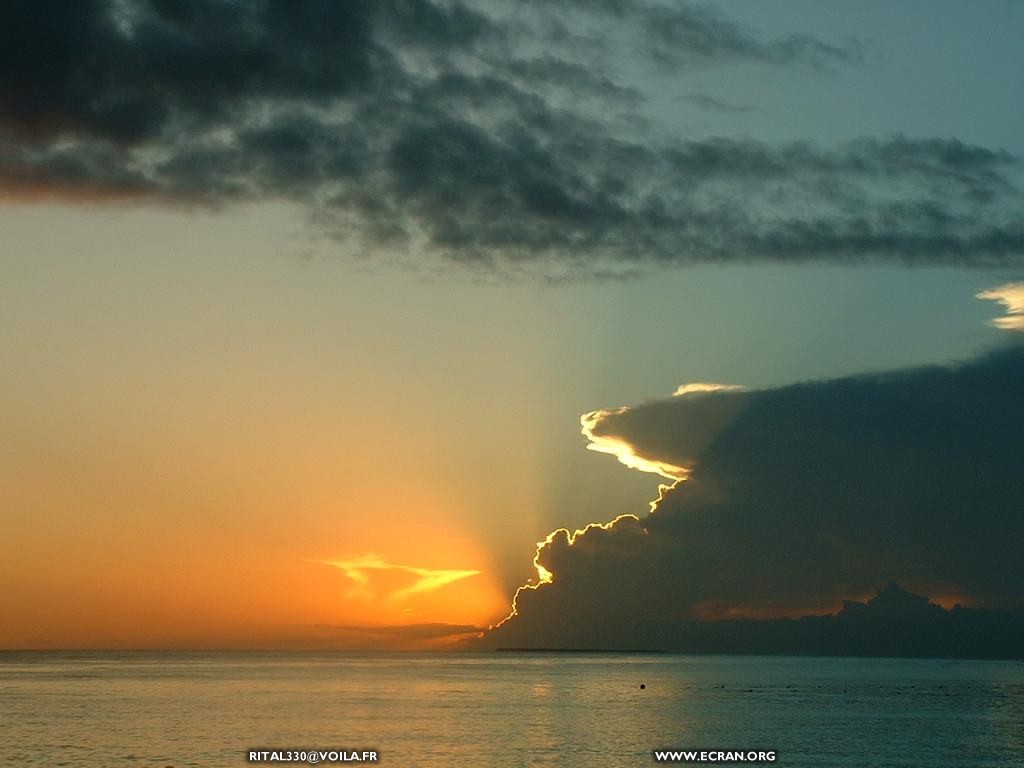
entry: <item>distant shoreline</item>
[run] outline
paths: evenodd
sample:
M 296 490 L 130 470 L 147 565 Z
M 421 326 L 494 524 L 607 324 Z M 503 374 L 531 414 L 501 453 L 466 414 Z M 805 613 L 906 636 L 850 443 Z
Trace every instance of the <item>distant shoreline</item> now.
M 500 647 L 494 650 L 498 652 L 523 653 L 568 653 L 591 654 L 665 654 L 669 651 L 661 650 L 637 649 L 623 649 L 619 648 L 611 649 L 596 648 L 540 647 Z

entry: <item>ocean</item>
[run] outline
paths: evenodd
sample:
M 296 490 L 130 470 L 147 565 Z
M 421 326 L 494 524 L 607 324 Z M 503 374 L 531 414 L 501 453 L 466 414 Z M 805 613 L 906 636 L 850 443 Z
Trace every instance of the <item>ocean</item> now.
M 766 752 L 762 765 L 876 768 L 1024 767 L 1024 663 L 989 661 L 547 653 L 417 654 L 190 652 L 8 652 L 0 652 L 0 762 L 4 766 L 206 768 L 288 764 L 282 760 L 311 750 L 320 764 L 403 766 L 656 766 L 655 750 L 709 751 L 704 760 Z M 249 752 L 257 752 L 262 762 L 249 762 Z

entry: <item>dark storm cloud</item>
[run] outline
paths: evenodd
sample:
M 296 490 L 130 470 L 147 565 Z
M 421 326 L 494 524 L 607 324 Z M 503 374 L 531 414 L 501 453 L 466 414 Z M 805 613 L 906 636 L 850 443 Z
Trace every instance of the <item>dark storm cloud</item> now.
M 103 198 L 150 197 L 159 189 L 146 174 L 123 163 L 123 156 L 112 147 L 100 144 L 81 146 L 35 148 L 16 147 L 0 139 L 0 198 L 6 193 L 26 198 L 59 196 L 66 198 Z
M 309 0 L 299 3 L 275 0 L 258 3 L 195 0 L 146 2 L 83 0 L 72 4 L 15 0 L 0 9 L 0 65 L 5 73 L 0 89 L 0 123 L 29 142 L 69 134 L 118 142 L 138 142 L 166 135 L 170 129 L 184 130 L 240 118 L 236 111 L 256 100 L 275 99 L 322 103 L 370 82 L 374 51 L 367 3 Z
M 741 113 L 753 111 L 755 107 L 748 104 L 736 104 L 720 99 L 716 98 L 704 93 L 696 92 L 686 95 L 686 100 L 695 105 L 704 109 L 725 113 Z
M 579 96 L 589 95 L 620 100 L 625 103 L 637 103 L 643 100 L 642 94 L 638 89 L 625 87 L 616 83 L 609 77 L 587 66 L 546 55 L 534 58 L 515 60 L 504 63 L 503 69 L 517 84 L 536 87 L 538 85 L 551 87 L 555 93 L 567 93 Z
M 720 59 L 753 60 L 776 64 L 807 63 L 818 66 L 859 62 L 862 57 L 861 47 L 855 43 L 840 45 L 829 44 L 806 35 L 791 35 L 778 40 L 763 40 L 722 16 L 708 6 L 655 7 L 634 5 L 634 9 L 644 16 L 643 26 L 654 56 L 665 65 L 675 66 L 705 59 L 711 60 Z
M 640 32 L 642 45 L 658 63 L 674 67 L 712 61 L 721 62 L 746 60 L 777 64 L 808 64 L 817 66 L 856 63 L 863 58 L 863 46 L 857 41 L 851 40 L 838 44 L 828 43 L 806 35 L 789 35 L 779 39 L 765 39 L 725 17 L 710 4 L 678 3 L 663 5 L 635 0 L 571 0 L 560 4 L 590 15 L 605 16 Z M 543 0 L 529 0 L 528 5 L 543 7 Z
M 407 0 L 376 2 L 188 0 L 88 0 L 68 6 L 17 0 L 0 7 L 0 63 L 9 75 L 0 82 L 0 181 L 5 195 L 135 199 L 205 205 L 283 199 L 302 205 L 322 230 L 358 252 L 404 254 L 410 261 L 441 260 L 502 271 L 527 270 L 555 276 L 624 275 L 649 266 L 741 260 L 943 263 L 981 266 L 1019 264 L 1024 256 L 1024 219 L 1015 182 L 1019 162 L 1008 154 L 952 140 L 867 139 L 829 148 L 798 142 L 771 146 L 751 140 L 656 140 L 639 131 L 640 86 L 623 82 L 617 64 L 637 57 L 685 76 L 690 68 L 725 64 L 837 66 L 857 62 L 859 47 L 799 36 L 770 39 L 739 26 L 707 6 L 631 2 L 480 4 Z
M 639 457 L 690 470 L 690 478 L 665 491 L 650 516 L 621 518 L 614 524 L 575 535 L 557 531 L 539 551 L 537 562 L 554 576 L 552 583 L 518 592 L 517 614 L 492 634 L 491 643 L 508 646 L 612 645 L 691 620 L 829 610 L 843 599 L 861 598 L 892 579 L 916 593 L 995 609 L 1024 608 L 1024 573 L 1018 545 L 1024 536 L 1024 488 L 1020 480 L 1020 446 L 1024 430 L 1024 346 L 1017 343 L 957 367 L 936 367 L 800 384 L 770 390 L 701 392 L 588 416 L 594 438 L 627 446 Z

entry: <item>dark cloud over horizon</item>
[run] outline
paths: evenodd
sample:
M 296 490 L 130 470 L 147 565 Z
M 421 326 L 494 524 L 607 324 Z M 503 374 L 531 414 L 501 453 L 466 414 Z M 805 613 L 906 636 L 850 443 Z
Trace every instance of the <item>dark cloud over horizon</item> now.
M 1020 444 L 1024 429 L 1024 345 L 1016 341 L 964 364 L 801 383 L 775 389 L 706 391 L 593 414 L 587 419 L 596 438 L 620 443 L 641 459 L 688 469 L 688 479 L 663 492 L 651 514 L 577 532 L 556 531 L 538 551 L 537 561 L 553 581 L 518 593 L 515 614 L 487 640 L 502 646 L 560 646 L 592 643 L 596 637 L 645 639 L 646 630 L 692 620 L 822 613 L 845 599 L 859 599 L 893 579 L 915 593 L 989 609 L 1024 609 L 1024 573 L 1018 545 L 1024 536 L 1024 487 L 1021 483 Z
M 1008 153 L 944 138 L 870 137 L 831 147 L 800 141 L 772 145 L 752 139 L 679 139 L 639 127 L 643 88 L 623 74 L 623 64 L 681 75 L 716 66 L 779 67 L 821 71 L 858 65 L 865 53 L 858 41 L 830 41 L 799 34 L 772 38 L 742 27 L 708 5 L 633 2 L 478 4 L 408 0 L 381 2 L 282 2 L 88 0 L 68 6 L 13 1 L 0 9 L 0 61 L 9 75 L 0 85 L 0 195 L 78 200 L 130 199 L 160 204 L 215 205 L 281 199 L 303 206 L 317 226 L 351 252 L 397 254 L 413 262 L 431 259 L 498 271 L 525 269 L 545 274 L 620 274 L 652 266 L 714 261 L 891 261 L 910 264 L 1017 265 L 1024 259 L 1024 224 L 1017 185 L 1020 161 Z M 695 100 L 709 109 L 740 109 L 708 93 Z

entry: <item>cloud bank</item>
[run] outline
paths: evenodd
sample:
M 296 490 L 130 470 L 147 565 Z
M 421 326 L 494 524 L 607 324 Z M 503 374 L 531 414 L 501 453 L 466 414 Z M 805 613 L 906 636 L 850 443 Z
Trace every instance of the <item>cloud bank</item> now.
M 254 631 L 249 638 L 255 647 L 319 650 L 357 650 L 361 651 L 447 649 L 463 644 L 472 636 L 479 636 L 482 629 L 474 625 L 433 622 L 425 623 L 393 625 L 341 625 L 337 624 L 297 625 L 265 631 Z
M 789 616 L 833 611 L 844 600 L 865 598 L 890 580 L 941 602 L 991 609 L 1024 609 L 1024 575 L 1018 551 L 1024 532 L 1024 488 L 1020 481 L 1020 448 L 1024 427 L 1024 347 L 1018 341 L 957 366 L 932 367 L 804 383 L 774 389 L 750 390 L 696 388 L 687 394 L 631 407 L 596 412 L 585 417 L 589 438 L 624 447 L 640 461 L 685 469 L 685 479 L 664 487 L 649 516 L 630 516 L 574 534 L 556 531 L 538 549 L 536 562 L 545 582 L 518 592 L 513 615 L 488 635 L 489 645 L 511 647 L 663 647 L 676 631 L 694 621 Z
M 773 261 L 887 262 L 989 266 L 1024 262 L 1024 222 L 1017 183 L 1019 160 L 1005 152 L 946 139 L 867 137 L 838 146 L 717 138 L 685 140 L 639 126 L 647 79 L 665 71 L 679 77 L 721 65 L 827 70 L 858 65 L 865 53 L 858 41 L 827 41 L 804 35 L 768 37 L 744 28 L 709 6 L 608 0 L 557 4 L 412 0 L 362 1 L 84 0 L 70 6 L 15 0 L 0 8 L 0 62 L 8 75 L 0 85 L 0 195 L 26 200 L 124 201 L 210 206 L 280 199 L 301 205 L 321 232 L 344 243 L 347 252 L 501 272 L 530 271 L 555 276 L 627 274 L 650 267 L 700 262 Z M 720 112 L 728 103 L 703 93 L 691 103 Z

